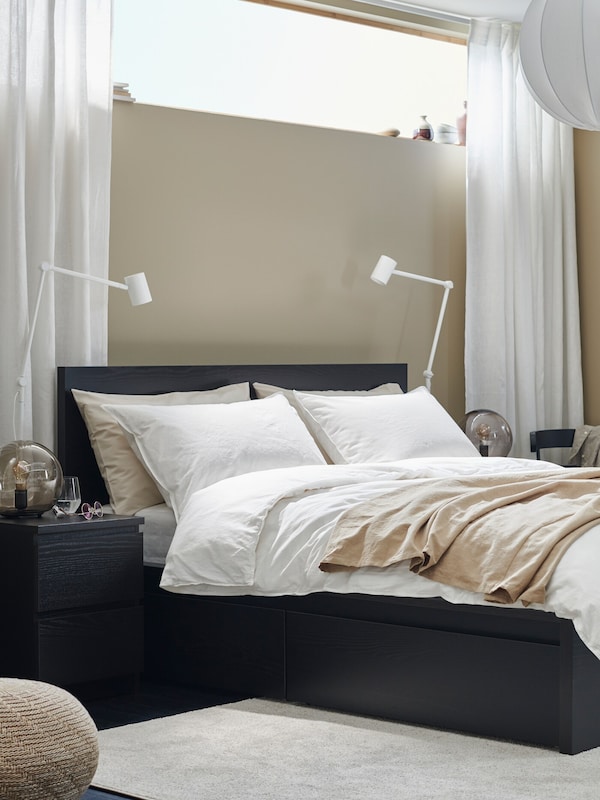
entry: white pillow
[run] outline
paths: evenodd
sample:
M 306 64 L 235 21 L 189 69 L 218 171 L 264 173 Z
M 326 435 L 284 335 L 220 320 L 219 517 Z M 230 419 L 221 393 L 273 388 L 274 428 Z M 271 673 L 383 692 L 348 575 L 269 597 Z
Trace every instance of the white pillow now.
M 258 398 L 265 398 L 277 393 L 283 394 L 290 403 L 296 410 L 309 429 L 311 431 L 310 422 L 306 417 L 307 413 L 304 408 L 295 395 L 295 391 L 291 389 L 287 389 L 267 384 L 254 382 L 252 386 Z M 313 390 L 302 393 L 331 396 L 353 396 L 402 394 L 403 390 L 398 383 L 386 383 L 368 390 Z M 315 439 L 326 459 L 331 462 L 327 452 L 322 448 L 318 439 Z
M 398 383 L 386 383 L 367 390 L 311 390 L 302 393 L 332 396 L 359 396 L 389 394 L 402 394 L 403 390 Z M 272 385 L 254 382 L 252 386 L 258 398 L 263 399 L 275 393 L 282 393 L 296 410 L 302 410 L 301 404 L 296 400 L 293 389 L 287 389 Z
M 156 484 L 135 455 L 124 434 L 112 415 L 103 410 L 103 404 L 122 405 L 179 405 L 213 403 L 231 403 L 250 399 L 250 386 L 248 382 L 223 386 L 212 390 L 164 393 L 152 395 L 126 395 L 102 393 L 72 389 L 72 393 L 84 420 L 100 472 L 105 483 L 113 510 L 118 514 L 133 515 L 143 509 L 163 502 L 163 498 Z
M 431 456 L 480 456 L 478 451 L 451 417 L 424 386 L 402 395 L 355 397 L 331 397 L 295 392 L 296 397 L 306 411 L 305 421 L 316 439 L 335 464 L 392 461 L 402 459 Z
M 178 518 L 187 500 L 193 492 L 226 478 L 246 473 L 277 468 L 325 463 L 315 443 L 296 412 L 281 394 L 264 400 L 255 400 L 226 405 L 167 406 L 104 406 L 124 430 L 137 455 L 156 482 Z

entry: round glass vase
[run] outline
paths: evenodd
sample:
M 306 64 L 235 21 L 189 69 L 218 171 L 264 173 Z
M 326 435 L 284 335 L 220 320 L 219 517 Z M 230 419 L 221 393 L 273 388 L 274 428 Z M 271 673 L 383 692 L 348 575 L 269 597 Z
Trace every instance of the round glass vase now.
M 0 515 L 7 517 L 39 516 L 52 508 L 61 492 L 63 481 L 62 469 L 55 455 L 46 447 L 33 441 L 17 440 L 4 445 L 0 450 Z
M 482 456 L 507 456 L 512 448 L 513 438 L 510 426 L 504 417 L 497 412 L 489 409 L 476 409 L 467 413 L 460 422 L 459 426 L 479 451 Z

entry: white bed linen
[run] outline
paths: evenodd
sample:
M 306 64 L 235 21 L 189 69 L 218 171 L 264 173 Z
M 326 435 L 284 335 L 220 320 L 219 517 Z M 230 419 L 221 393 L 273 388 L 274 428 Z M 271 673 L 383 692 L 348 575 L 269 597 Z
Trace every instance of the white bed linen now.
M 166 504 L 162 503 L 142 509 L 138 512 L 138 516 L 143 517 L 144 521 L 142 526 L 143 534 L 143 542 L 144 564 L 148 566 L 164 566 L 167 553 L 175 532 L 176 524 L 174 513 Z
M 318 567 L 332 529 L 339 515 L 356 503 L 397 487 L 398 480 L 418 480 L 456 475 L 487 474 L 521 474 L 564 469 L 547 462 L 524 459 L 496 458 L 477 459 L 469 458 L 420 458 L 385 464 L 306 466 L 264 471 L 230 478 L 191 494 L 183 509 L 167 557 L 160 586 L 173 592 L 203 595 L 301 595 L 322 591 L 412 597 L 440 597 L 454 603 L 487 605 L 482 595 L 443 585 L 410 572 L 406 562 L 383 569 L 365 568 L 350 572 L 323 573 Z M 545 604 L 530 606 L 572 619 L 581 638 L 600 659 L 600 526 L 595 526 L 574 543 L 559 564 L 549 584 Z

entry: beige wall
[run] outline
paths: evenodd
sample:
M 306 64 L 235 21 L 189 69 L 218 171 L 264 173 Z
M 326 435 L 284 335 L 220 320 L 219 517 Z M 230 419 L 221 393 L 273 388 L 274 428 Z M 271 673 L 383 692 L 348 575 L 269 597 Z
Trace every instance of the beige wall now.
M 111 276 L 118 279 L 141 268 L 147 272 L 154 296 L 153 304 L 132 310 L 122 293 L 110 294 L 109 357 L 112 364 L 362 361 L 407 360 L 411 386 L 421 383 L 441 295 L 436 288 L 397 278 L 384 290 L 367 280 L 371 268 L 382 251 L 396 258 L 404 269 L 455 281 L 434 370 L 433 391 L 457 419 L 464 411 L 464 264 L 465 149 L 361 134 L 115 102 L 111 224 Z M 597 263 L 600 250 L 600 132 L 575 131 L 575 163 L 578 249 L 586 423 L 600 425 L 600 376 L 595 349 L 600 338 L 600 268 Z
M 584 381 L 584 404 L 585 420 L 587 424 L 600 425 L 600 370 L 598 362 L 598 343 L 600 339 L 600 314 L 598 309 L 600 301 L 600 222 L 598 214 L 600 207 L 600 133 L 578 130 L 575 134 L 575 166 L 579 279 L 582 340 L 582 361 Z
M 111 210 L 110 271 L 114 280 L 141 269 L 147 273 L 155 301 L 151 305 L 131 309 L 123 293 L 110 293 L 109 358 L 111 364 L 408 361 L 410 386 L 421 385 L 443 289 L 395 277 L 386 289 L 369 282 L 370 272 L 381 252 L 398 259 L 399 268 L 455 281 L 434 368 L 433 392 L 457 419 L 464 413 L 464 382 L 465 148 L 363 134 L 115 102 Z

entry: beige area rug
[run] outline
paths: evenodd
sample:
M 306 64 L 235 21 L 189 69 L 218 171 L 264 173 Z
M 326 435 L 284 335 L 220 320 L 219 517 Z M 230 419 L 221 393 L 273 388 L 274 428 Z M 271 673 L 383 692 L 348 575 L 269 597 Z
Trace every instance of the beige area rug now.
M 600 796 L 600 748 L 573 757 L 538 748 L 263 700 L 248 700 L 99 732 L 100 764 L 92 786 L 129 794 L 147 800 L 433 800 L 597 800 Z

